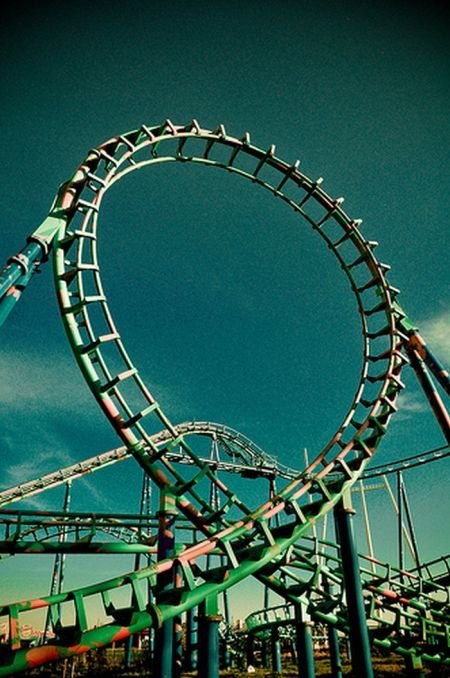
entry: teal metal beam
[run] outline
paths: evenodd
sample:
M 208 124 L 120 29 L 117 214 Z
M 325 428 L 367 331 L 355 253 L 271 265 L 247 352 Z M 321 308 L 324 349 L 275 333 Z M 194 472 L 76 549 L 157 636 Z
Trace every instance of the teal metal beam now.
M 9 258 L 6 265 L 0 272 L 0 326 L 4 323 L 30 281 L 34 274 L 44 262 L 46 262 L 56 234 L 67 222 L 67 216 L 62 206 L 66 183 L 60 187 L 48 216 L 28 239 L 26 244 L 19 253 Z
M 295 606 L 295 616 L 296 638 L 298 665 L 298 672 L 299 678 L 315 678 L 314 649 L 312 635 L 312 625 L 310 620 L 306 618 L 305 604 L 301 603 Z
M 192 608 L 186 611 L 186 648 L 184 660 L 184 667 L 186 671 L 191 672 L 196 671 L 198 666 L 198 637 L 197 630 L 198 632 L 197 621 L 197 608 Z
M 342 666 L 338 633 L 336 628 L 333 624 L 329 623 L 327 625 L 327 634 L 329 651 L 331 670 L 331 678 L 342 678 Z M 326 578 L 324 580 L 324 590 L 327 595 L 328 596 L 332 597 L 334 592 L 332 583 Z
M 272 669 L 273 674 L 277 675 L 281 675 L 282 671 L 281 645 L 278 627 L 274 626 L 271 631 L 271 647 Z
M 199 635 L 199 649 L 198 678 L 219 678 L 219 658 L 220 654 L 219 641 L 219 625 L 222 620 L 222 616 L 218 612 L 218 599 L 216 594 L 209 596 L 200 604 L 199 609 L 198 627 Z
M 174 496 L 169 492 L 160 491 L 160 509 L 158 513 L 158 533 L 157 538 L 158 550 L 157 557 L 159 562 L 175 556 L 175 520 L 177 513 Z M 153 666 L 153 671 L 155 678 L 172 678 L 174 665 L 173 659 L 174 641 L 174 619 L 170 618 L 163 621 L 155 634 L 155 650 Z M 175 571 L 171 570 L 158 574 L 155 595 L 157 605 L 166 601 L 168 595 L 173 590 L 175 582 Z
M 350 641 L 353 669 L 358 678 L 373 678 L 373 669 L 371 657 L 370 643 L 363 598 L 360 572 L 357 552 L 355 546 L 351 518 L 354 513 L 347 502 L 342 501 L 337 504 L 334 510 L 337 538 L 341 548 L 342 567 L 345 590 L 346 591 Z

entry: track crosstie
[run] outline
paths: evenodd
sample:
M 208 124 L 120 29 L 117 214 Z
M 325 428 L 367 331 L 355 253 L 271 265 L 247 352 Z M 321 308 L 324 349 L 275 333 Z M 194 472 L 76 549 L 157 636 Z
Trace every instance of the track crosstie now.
M 5 606 L 0 611 L 9 618 L 10 638 L 0 671 L 1 676 L 102 646 L 173 617 L 252 574 L 262 573 L 267 564 L 282 563 L 289 548 L 310 530 L 312 523 L 331 509 L 361 475 L 387 429 L 402 385 L 401 370 L 418 349 L 408 345 L 416 330 L 409 326 L 397 301 L 398 291 L 386 280 L 389 267 L 376 259 L 376 242 L 365 239 L 358 220 L 351 219 L 342 208 L 342 199 L 332 199 L 321 187 L 321 180 L 314 181 L 299 171 L 299 162 L 289 163 L 277 157 L 274 145 L 265 150 L 254 145 L 247 133 L 241 138 L 230 136 L 222 125 L 212 132 L 195 122 L 178 126 L 167 120 L 162 125 L 146 126 L 115 137 L 89 152 L 72 177 L 61 186 L 48 217 L 32 236 L 26 254 L 11 261 L 1 282 L 9 291 L 35 268 L 38 254 L 45 257 L 52 248 L 57 297 L 62 318 L 76 360 L 96 400 L 125 447 L 173 505 L 204 537 L 174 557 L 116 579 L 74 591 Z M 297 213 L 300 223 L 310 227 L 334 254 L 355 298 L 361 324 L 363 355 L 358 387 L 341 425 L 307 468 L 288 477 L 286 485 L 261 506 L 253 507 L 227 487 L 214 468 L 196 451 L 195 435 L 172 422 L 144 381 L 126 349 L 112 315 L 101 276 L 97 247 L 100 207 L 105 194 L 118 181 L 135 170 L 170 162 L 199 164 L 233 173 L 268 191 Z M 48 607 L 57 631 L 55 640 L 33 649 L 23 647 L 18 632 L 21 611 Z M 157 575 L 168 572 L 180 583 L 172 596 L 157 604 L 146 599 L 143 589 L 155 586 Z M 89 621 L 85 601 L 94 594 L 99 594 L 111 622 L 96 629 Z M 118 611 L 111 601 L 111 593 L 126 585 L 130 590 L 130 605 Z M 62 626 L 58 611 L 64 602 L 74 607 L 75 622 L 69 629 Z M 177 449 L 196 472 L 185 477 L 172 456 Z M 210 570 L 203 562 L 208 553 L 220 557 L 220 566 Z M 213 508 L 207 499 L 212 485 L 219 500 Z

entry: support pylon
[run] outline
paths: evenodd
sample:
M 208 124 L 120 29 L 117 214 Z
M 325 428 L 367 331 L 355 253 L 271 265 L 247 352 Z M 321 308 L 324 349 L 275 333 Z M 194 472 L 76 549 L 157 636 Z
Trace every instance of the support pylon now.
M 217 595 L 211 595 L 202 602 L 199 609 L 199 651 L 198 674 L 199 678 L 219 678 L 219 625 L 222 617 L 218 612 L 218 602 Z
M 305 605 L 301 603 L 295 606 L 296 631 L 298 666 L 298 674 L 300 678 L 315 678 L 314 651 L 312 637 L 311 622 L 306 612 Z
M 168 558 L 174 554 L 175 546 L 175 534 L 173 525 L 177 514 L 174 496 L 162 490 L 160 497 L 160 509 L 158 513 L 158 524 L 157 549 L 158 561 Z M 154 678 L 173 678 L 174 619 L 170 619 L 163 622 L 155 634 Z M 159 574 L 157 583 L 156 598 L 157 603 L 174 587 L 171 571 Z
M 337 538 L 340 548 L 344 582 L 347 601 L 350 643 L 353 669 L 358 678 L 373 678 L 373 671 L 368 630 L 365 612 L 357 551 L 355 546 L 351 518 L 355 513 L 350 504 L 349 493 L 336 506 L 334 510 Z

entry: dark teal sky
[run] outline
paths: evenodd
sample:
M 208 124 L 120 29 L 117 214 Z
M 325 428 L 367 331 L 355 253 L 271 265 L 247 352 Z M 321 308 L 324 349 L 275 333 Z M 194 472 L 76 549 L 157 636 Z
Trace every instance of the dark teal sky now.
M 449 220 L 450 80 L 449 23 L 444 4 L 425 2 L 137 2 L 42 2 L 14 4 L 3 23 L 0 60 L 2 152 L 0 260 L 14 254 L 45 216 L 58 185 L 70 176 L 90 149 L 115 134 L 169 118 L 180 124 L 195 118 L 212 129 L 222 122 L 233 136 L 249 131 L 257 146 L 277 145 L 277 155 L 292 161 L 299 158 L 305 175 L 325 178 L 324 187 L 333 197 L 345 196 L 344 208 L 353 218 L 362 218 L 365 235 L 380 242 L 379 257 L 392 266 L 390 281 L 402 290 L 401 303 L 443 360 L 450 362 L 448 252 Z M 105 200 L 99 249 L 107 292 L 132 355 L 173 420 L 208 419 L 233 425 L 287 463 L 302 465 L 304 447 L 313 455 L 334 431 L 351 400 L 360 365 L 361 341 L 354 300 L 333 257 L 285 206 L 243 180 L 203 168 L 178 167 L 154 168 L 124 180 Z M 117 445 L 117 441 L 83 384 L 63 334 L 48 268 L 35 280 L 3 330 L 0 455 L 4 487 Z M 414 453 L 443 443 L 411 376 L 405 375 L 409 387 L 400 414 L 393 423 L 378 459 Z M 447 500 L 441 465 L 413 482 L 425 551 L 435 557 L 441 547 L 428 525 Z M 115 480 L 82 483 L 76 500 L 78 508 L 129 507 L 134 500 Z M 130 466 L 129 486 L 138 476 Z

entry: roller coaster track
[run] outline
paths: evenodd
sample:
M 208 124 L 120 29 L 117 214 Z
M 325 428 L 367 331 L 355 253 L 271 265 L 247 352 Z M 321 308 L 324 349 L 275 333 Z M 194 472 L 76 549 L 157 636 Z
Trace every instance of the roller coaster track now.
M 131 514 L 111 514 L 56 511 L 18 511 L 5 510 L 0 513 L 0 553 L 13 555 L 19 553 L 139 553 L 156 554 L 155 542 L 158 526 L 158 518 L 153 515 Z M 183 543 L 192 543 L 197 532 L 190 522 L 178 519 L 176 529 L 186 532 Z M 109 537 L 108 542 L 97 542 L 98 535 L 105 535 Z
M 0 553 L 10 554 L 22 553 L 89 552 L 148 553 L 148 535 L 157 531 L 157 520 L 154 516 L 69 512 L 59 511 L 5 510 L 4 506 L 27 498 L 108 467 L 116 462 L 132 458 L 124 446 L 98 455 L 1 492 L 0 499 Z M 203 457 L 202 461 L 213 466 L 216 470 L 240 474 L 246 477 L 292 477 L 296 472 L 284 466 L 280 468 L 275 459 L 269 455 L 239 432 L 219 424 L 199 422 L 187 422 L 177 426 L 177 431 L 210 437 L 213 446 L 216 442 L 230 459 L 224 460 L 217 456 L 213 449 L 209 458 Z M 360 482 L 375 477 L 385 476 L 443 459 L 450 455 L 450 449 L 446 446 L 397 459 L 381 465 L 369 467 L 361 476 Z M 98 533 L 108 535 L 116 539 L 120 544 L 93 542 Z M 190 464 L 192 460 L 181 453 L 173 452 L 170 456 L 171 461 Z M 161 443 L 167 442 L 167 433 L 155 435 L 155 440 Z M 178 520 L 177 529 L 187 529 L 190 524 Z M 67 540 L 61 541 L 62 531 L 66 534 Z
M 157 626 L 268 566 L 282 565 L 291 546 L 310 530 L 312 523 L 331 509 L 361 475 L 387 429 L 391 416 L 395 413 L 397 396 L 403 387 L 400 371 L 409 360 L 414 364 L 445 435 L 450 440 L 449 421 L 436 391 L 429 384 L 425 363 L 448 391 L 448 375 L 433 357 L 398 304 L 398 291 L 387 280 L 388 266 L 376 260 L 376 242 L 366 240 L 357 221 L 352 219 L 342 210 L 342 199 L 332 199 L 321 187 L 321 180 L 313 181 L 299 171 L 299 163 L 290 164 L 276 156 L 274 146 L 264 151 L 253 144 L 248 133 L 241 138 L 230 136 L 222 125 L 214 131 L 204 129 L 195 121 L 183 127 L 166 120 L 162 125 L 141 128 L 115 137 L 90 152 L 69 181 L 62 185 L 47 218 L 30 238 L 22 252 L 11 258 L 0 276 L 0 320 L 6 316 L 35 271 L 52 250 L 59 307 L 72 350 L 91 391 L 122 442 L 162 492 L 164 510 L 179 510 L 203 535 L 203 540 L 172 556 L 136 572 L 73 591 L 3 606 L 0 615 L 8 618 L 10 633 L 1 658 L 0 675 L 6 675 L 106 645 L 148 627 Z M 207 464 L 174 426 L 144 382 L 126 350 L 112 316 L 100 273 L 97 251 L 98 216 L 103 196 L 119 179 L 138 169 L 167 162 L 192 163 L 221 169 L 242 176 L 280 199 L 320 236 L 334 254 L 355 296 L 363 335 L 363 359 L 358 387 L 341 425 L 312 462 L 273 497 L 254 509 L 227 487 L 211 465 Z M 22 613 L 30 610 L 49 609 L 57 637 L 31 650 L 23 646 L 18 630 Z M 101 600 L 107 621 L 99 627 L 89 618 L 86 603 L 93 595 Z M 147 587 L 155 589 L 160 575 L 180 584 L 157 598 L 157 603 L 146 600 Z M 185 479 L 169 456 L 178 448 L 196 469 L 195 475 Z M 130 604 L 118 610 L 113 603 L 115 593 L 128 589 Z M 68 628 L 62 623 L 61 608 L 70 606 L 74 620 Z M 212 484 L 219 498 L 218 507 L 212 507 L 207 498 Z M 156 443 L 153 436 L 163 428 L 169 440 L 162 446 Z M 207 554 L 220 554 L 218 567 L 206 567 Z M 273 517 L 284 516 L 282 524 L 274 526 Z
M 208 437 L 219 446 L 228 459 L 209 457 L 201 457 L 201 462 L 222 471 L 228 471 L 249 476 L 254 475 L 261 477 L 276 477 L 293 479 L 297 472 L 279 463 L 276 458 L 270 455 L 241 433 L 221 424 L 206 422 L 187 422 L 175 426 L 177 435 L 198 435 Z M 55 471 L 22 484 L 0 491 L 0 508 L 14 502 L 26 499 L 36 494 L 104 468 L 131 457 L 130 452 L 124 445 Z M 185 454 L 183 448 L 166 453 L 171 462 L 193 465 L 192 457 Z M 166 430 L 151 436 L 155 445 L 162 447 L 172 438 Z
M 368 479 L 414 468 L 420 466 L 425 465 L 431 461 L 442 459 L 450 456 L 450 446 L 441 446 L 441 447 L 418 454 L 406 457 L 375 466 L 370 466 L 364 473 L 361 478 Z
M 420 577 L 416 571 L 404 571 L 370 557 L 360 555 L 362 580 L 369 631 L 374 645 L 404 655 L 413 655 L 427 661 L 449 665 L 449 630 L 450 626 L 449 589 L 436 573 L 448 568 L 448 555 L 425 565 Z M 292 625 L 296 623 L 295 606 L 303 605 L 314 621 L 331 625 L 347 635 L 349 630 L 339 547 L 335 544 L 314 539 L 302 539 L 301 543 L 288 552 L 285 564 L 275 572 L 258 575 L 263 580 L 270 579 L 271 588 L 278 591 L 289 603 L 253 613 L 245 620 L 250 633 L 259 634 L 271 627 L 280 625 Z M 430 568 L 435 568 L 432 577 Z M 376 571 L 371 568 L 375 563 Z
M 429 662 L 431 654 L 425 652 L 424 629 L 433 642 L 432 650 L 436 650 L 436 637 L 446 637 L 448 622 L 448 585 L 450 581 L 450 563 L 448 555 L 422 565 L 414 570 L 402 571 L 369 556 L 360 556 L 360 560 L 371 567 L 362 566 L 367 607 L 373 644 L 380 647 L 386 647 L 386 639 L 376 636 L 389 631 L 389 649 L 416 656 L 425 653 Z M 113 516 L 58 512 L 1 511 L 0 523 L 10 521 L 9 536 L 0 550 L 12 553 L 24 552 L 35 553 L 143 553 L 155 556 L 156 549 L 151 546 L 149 537 L 157 531 L 157 520 L 151 516 L 133 515 Z M 298 559 L 297 571 L 312 573 L 309 582 L 303 578 L 301 587 L 312 593 L 310 611 L 314 622 L 334 624 L 343 634 L 348 632 L 339 560 L 339 546 L 315 539 L 304 541 L 300 549 L 291 549 L 289 567 Z M 260 636 L 274 627 L 289 627 L 293 631 L 296 622 L 295 607 L 291 604 L 265 610 L 250 615 L 248 622 L 250 632 Z M 361 478 L 379 475 L 382 468 L 387 475 L 445 458 L 449 450 L 444 447 L 407 457 L 370 469 Z M 393 605 L 397 616 L 408 607 L 412 607 L 413 614 L 408 613 L 409 625 L 386 623 L 387 616 L 394 617 Z M 221 636 L 235 649 L 242 640 L 229 627 L 221 629 Z M 329 588 L 318 587 L 317 582 L 324 580 L 339 585 L 339 597 L 333 592 L 334 609 L 330 609 Z M 113 537 L 116 542 L 96 543 L 92 539 L 98 533 Z M 446 646 L 443 653 L 433 655 L 435 662 L 446 663 Z M 275 588 L 279 594 L 284 588 L 289 592 L 285 582 L 278 581 Z M 61 529 L 67 532 L 67 542 L 61 543 L 59 539 Z M 378 593 L 383 583 L 381 600 L 374 604 L 373 596 Z M 34 543 L 25 541 L 29 524 Z M 191 527 L 178 521 L 177 530 Z M 71 543 L 70 529 L 76 536 L 75 544 Z M 326 548 L 337 551 L 335 556 L 326 553 Z M 409 647 L 403 646 L 407 634 Z M 419 640 L 411 647 L 412 637 Z M 330 571 L 330 563 L 334 564 L 334 571 Z M 395 633 L 398 637 L 396 641 L 391 638 Z M 420 635 L 417 631 L 418 625 L 422 630 Z M 417 643 L 420 647 L 419 651 L 414 647 Z M 37 538 L 36 532 L 44 533 Z M 52 536 L 58 539 L 49 542 Z M 188 543 L 185 536 L 182 543 Z M 305 594 L 299 600 L 305 601 Z M 415 604 L 419 598 L 420 606 Z
M 1 517 L 2 537 L 0 541 L 0 553 L 14 554 L 21 553 L 113 553 L 157 553 L 152 536 L 157 531 L 158 523 L 156 518 L 139 514 L 115 516 L 111 514 L 99 514 L 40 511 L 22 511 L 17 513 L 12 511 L 3 511 Z M 96 537 L 100 534 L 111 538 L 106 542 L 97 542 Z M 177 529 L 185 529 L 191 525 L 177 525 Z M 64 534 L 64 541 L 60 538 Z
M 297 471 L 279 463 L 277 459 L 263 450 L 240 432 L 220 424 L 209 422 L 187 422 L 176 426 L 177 433 L 208 436 L 219 445 L 221 450 L 229 457 L 229 461 L 213 457 L 201 457 L 201 461 L 212 466 L 218 470 L 236 473 L 249 477 L 253 475 L 260 477 L 292 479 L 296 476 Z M 94 456 L 23 483 L 0 491 L 0 509 L 14 502 L 25 500 L 36 494 L 92 473 L 132 457 L 125 445 Z M 404 457 L 376 466 L 372 466 L 362 473 L 361 479 L 367 479 L 421 466 L 433 461 L 450 456 L 450 448 L 446 445 L 408 457 Z M 170 461 L 188 464 L 193 464 L 192 459 L 183 453 L 182 447 L 179 452 L 166 453 Z M 167 431 L 154 435 L 155 444 L 164 444 L 169 437 Z
M 450 584 L 450 556 L 443 556 L 420 565 L 420 568 L 416 568 L 409 570 L 412 575 L 418 574 L 424 579 L 426 575 L 426 579 L 447 588 Z M 424 587 L 428 586 L 425 582 Z

